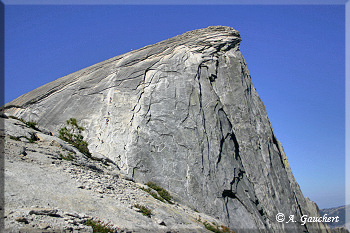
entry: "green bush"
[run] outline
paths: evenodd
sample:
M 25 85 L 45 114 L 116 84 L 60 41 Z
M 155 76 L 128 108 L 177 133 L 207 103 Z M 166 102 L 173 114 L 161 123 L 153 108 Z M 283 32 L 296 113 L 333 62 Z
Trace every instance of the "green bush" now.
M 112 224 L 108 223 L 104 223 L 103 221 L 99 220 L 88 219 L 84 224 L 84 225 L 91 226 L 93 228 L 93 232 L 96 233 L 116 233 L 118 228 L 114 227 Z
M 223 225 L 221 225 L 222 232 L 225 233 L 236 233 L 234 231 L 227 227 Z
M 85 129 L 77 124 L 77 120 L 74 118 L 70 118 L 70 119 L 66 121 L 67 126 L 60 129 L 59 132 L 59 138 L 71 144 L 75 147 L 82 153 L 88 157 L 91 158 L 91 154 L 89 151 L 87 142 L 83 140 L 83 136 L 81 134 L 83 130 Z
M 141 211 L 138 212 L 140 212 L 145 216 L 151 217 L 151 210 L 144 206 L 137 204 L 136 204 L 133 206 L 137 208 Z
M 35 143 L 33 142 L 38 141 L 38 139 L 35 134 L 30 134 L 30 138 L 28 138 L 26 137 L 30 143 Z
M 150 182 L 146 183 L 146 185 L 153 189 L 158 193 L 160 197 L 167 201 L 168 203 L 173 204 L 175 204 L 171 201 L 172 199 L 172 197 L 168 191 L 154 183 L 155 182 Z
M 36 130 L 40 130 L 37 128 L 37 122 L 31 121 L 26 122 L 28 121 L 26 121 L 22 118 L 18 118 L 14 116 L 9 116 L 9 118 L 15 119 L 20 121 L 27 125 L 29 127 Z
M 172 197 L 167 190 L 163 189 L 159 191 L 158 190 L 158 194 L 169 203 L 172 204 L 174 203 L 171 201 Z
M 156 193 L 153 192 L 149 192 L 150 195 L 156 199 L 160 201 L 165 202 L 165 200 L 160 196 Z
M 220 228 L 216 225 L 217 224 L 213 222 L 212 224 L 207 222 L 208 221 L 204 221 L 203 224 L 207 230 L 209 230 L 216 233 L 234 233 L 234 231 L 230 230 L 228 227 L 221 225 Z M 199 221 L 201 222 L 200 219 Z
M 18 137 L 10 135 L 10 139 L 18 141 L 20 141 L 20 137 Z
M 29 122 L 25 122 L 25 123 L 27 126 L 36 130 L 38 130 L 37 126 L 37 122 L 31 121 L 27 121 Z
M 59 154 L 59 157 L 64 160 L 71 161 L 75 160 L 76 159 L 71 152 L 70 153 L 69 152 L 67 156 L 65 156 L 61 154 Z
M 28 143 L 33 143 L 39 139 L 34 135 L 36 134 L 31 134 L 31 137 L 29 138 L 25 136 L 20 136 L 18 137 L 10 135 L 10 139 L 18 141 L 22 141 L 19 139 L 23 138 L 25 138 L 30 142 Z
M 222 233 L 222 232 L 218 227 L 211 224 L 205 221 L 204 223 L 203 221 L 203 226 L 204 224 L 205 228 L 213 232 L 218 233 Z
M 151 196 L 160 201 L 165 202 L 165 200 L 156 193 L 150 188 L 143 188 L 141 187 L 140 189 L 150 194 Z

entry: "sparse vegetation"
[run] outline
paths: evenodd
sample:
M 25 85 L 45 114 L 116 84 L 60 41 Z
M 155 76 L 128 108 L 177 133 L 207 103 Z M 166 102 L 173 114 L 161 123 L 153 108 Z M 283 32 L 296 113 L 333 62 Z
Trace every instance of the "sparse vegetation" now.
M 222 231 L 217 227 L 219 226 L 213 225 L 205 221 L 204 223 L 203 221 L 203 226 L 204 224 L 205 228 L 213 232 L 218 233 L 222 233 Z
M 165 202 L 165 200 L 161 197 L 154 191 L 150 188 L 139 188 L 142 190 L 148 193 L 154 198 L 160 201 Z
M 206 221 L 202 222 L 201 218 L 199 216 L 199 220 L 198 218 L 197 221 L 202 223 L 206 229 L 216 233 L 235 233 L 235 232 L 226 226 L 222 225 L 220 227 L 214 222 L 210 223 Z
M 156 193 L 154 192 L 149 192 L 150 195 L 156 199 L 161 201 L 164 202 L 166 201 L 160 196 Z
M 222 225 L 221 226 L 222 232 L 225 233 L 235 233 L 235 232 L 226 226 Z
M 9 135 L 10 139 L 18 141 L 20 141 L 21 138 L 24 138 L 28 140 L 30 142 L 28 143 L 33 143 L 39 139 L 34 135 L 36 134 L 31 134 L 31 137 L 29 138 L 25 136 L 14 136 L 10 135 L 10 137 Z
M 117 232 L 118 228 L 113 226 L 111 223 L 104 223 L 104 222 L 100 220 L 88 219 L 84 224 L 84 225 L 91 226 L 93 228 L 93 232 L 100 233 L 113 233 Z
M 65 156 L 61 154 L 59 154 L 59 157 L 64 160 L 71 161 L 75 160 L 76 159 L 73 155 L 73 153 L 69 152 L 67 156 Z
M 140 212 L 145 216 L 151 217 L 151 213 L 152 211 L 146 207 L 138 204 L 136 204 L 133 206 L 139 209 L 139 213 Z
M 18 118 L 14 116 L 9 116 L 9 118 L 15 119 L 20 121 L 27 125 L 29 127 L 36 130 L 40 130 L 37 128 L 37 122 L 31 121 L 26 121 L 22 118 Z
M 29 122 L 24 122 L 27 126 L 36 130 L 38 130 L 37 126 L 37 122 L 31 121 L 27 121 Z
M 149 193 L 154 197 L 159 200 L 163 199 L 163 203 L 165 199 L 168 203 L 173 204 L 175 204 L 171 201 L 172 199 L 172 197 L 168 191 L 163 188 L 152 182 L 150 182 L 146 183 L 147 186 L 156 191 L 157 191 L 158 194 L 157 197 L 154 196 L 154 193 L 152 194 L 151 190 L 144 189 L 145 191 Z M 157 198 L 158 196 L 159 195 L 160 198 Z
M 29 138 L 26 137 L 30 143 L 33 143 L 38 140 L 38 139 L 35 134 L 31 134 L 31 137 Z
M 158 190 L 158 194 L 169 203 L 171 204 L 175 204 L 171 201 L 172 199 L 172 197 L 167 190 L 163 189 L 159 191 Z
M 60 129 L 59 132 L 59 138 L 71 144 L 75 147 L 82 153 L 88 157 L 91 158 L 91 154 L 89 151 L 87 142 L 83 140 L 83 136 L 81 134 L 83 130 L 85 129 L 77 124 L 77 120 L 74 118 L 70 118 L 70 119 L 66 121 L 67 125 L 67 126 Z
M 20 137 L 12 136 L 10 134 L 10 139 L 18 141 L 20 141 Z

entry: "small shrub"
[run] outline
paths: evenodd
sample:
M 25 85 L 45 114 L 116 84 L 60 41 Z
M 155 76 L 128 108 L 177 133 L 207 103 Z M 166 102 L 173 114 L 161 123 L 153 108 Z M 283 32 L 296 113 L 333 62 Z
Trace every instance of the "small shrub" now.
M 27 125 L 27 126 L 36 130 L 38 130 L 37 126 L 37 122 L 31 121 L 26 122 L 28 121 L 26 121 L 22 118 L 18 118 L 14 116 L 9 116 L 9 118 L 18 120 L 22 122 Z
M 147 182 L 146 185 L 151 188 L 157 191 L 162 189 L 161 188 L 161 187 L 156 184 L 153 182 Z
M 24 123 L 29 127 L 33 129 L 38 130 L 37 126 L 37 122 L 31 121 L 26 122 Z
M 218 233 L 222 233 L 222 232 L 218 227 L 211 224 L 205 221 L 204 220 L 203 224 L 205 227 L 207 229 L 213 232 Z
M 31 134 L 30 138 L 26 138 L 28 137 L 25 138 L 31 143 L 35 143 L 33 142 L 38 141 L 38 139 L 35 134 Z
M 206 221 L 202 222 L 199 216 L 199 219 L 197 221 L 201 222 L 205 227 L 207 230 L 217 233 L 235 233 L 234 231 L 230 230 L 231 229 L 223 225 L 220 226 L 220 229 L 215 222 L 209 223 Z
M 18 137 L 10 135 L 10 139 L 18 141 L 20 141 L 20 138 L 25 138 L 30 142 L 28 143 L 33 143 L 39 139 L 33 134 L 32 133 L 30 138 L 29 138 L 25 136 L 20 136 Z
M 165 201 L 161 196 L 160 197 L 157 193 L 151 192 L 149 194 L 156 199 L 162 202 L 166 202 Z
M 14 117 L 13 116 L 10 118 L 16 119 L 22 122 L 28 126 L 29 127 L 33 129 L 38 130 L 37 126 L 37 122 L 32 121 L 28 121 L 28 122 L 23 119 L 24 118 L 20 118 Z
M 154 198 L 160 201 L 165 202 L 165 200 L 156 193 L 150 188 L 143 188 L 141 187 L 140 189 L 148 193 Z
M 146 185 L 153 189 L 158 193 L 160 197 L 167 201 L 168 203 L 173 204 L 175 204 L 171 201 L 172 199 L 172 197 L 168 191 L 154 183 L 155 182 L 150 182 L 146 183 Z
M 104 223 L 103 221 L 99 220 L 88 219 L 84 224 L 84 225 L 91 226 L 93 228 L 93 232 L 100 233 L 116 233 L 118 228 L 114 227 L 112 224 L 108 223 Z
M 61 154 L 59 154 L 59 157 L 64 160 L 71 161 L 75 160 L 76 159 L 71 152 L 70 153 L 69 152 L 67 156 L 65 156 Z
M 70 118 L 70 119 L 66 121 L 67 125 L 67 126 L 60 129 L 59 132 L 59 138 L 71 144 L 75 147 L 82 153 L 88 157 L 91 158 L 91 154 L 88 148 L 88 144 L 87 142 L 83 140 L 83 135 L 82 137 L 81 132 L 85 129 L 77 124 L 77 120 L 74 118 Z
M 231 229 L 223 225 L 221 225 L 222 232 L 225 233 L 236 233 L 234 231 L 230 230 Z
M 158 194 L 169 203 L 171 204 L 175 204 L 171 201 L 172 197 L 167 190 L 163 189 L 159 191 L 158 190 Z
M 151 217 L 151 210 L 144 206 L 137 204 L 136 204 L 133 206 L 137 208 L 141 211 L 138 212 L 140 212 L 145 216 Z
M 10 134 L 10 139 L 18 141 L 20 141 L 20 137 L 12 136 Z

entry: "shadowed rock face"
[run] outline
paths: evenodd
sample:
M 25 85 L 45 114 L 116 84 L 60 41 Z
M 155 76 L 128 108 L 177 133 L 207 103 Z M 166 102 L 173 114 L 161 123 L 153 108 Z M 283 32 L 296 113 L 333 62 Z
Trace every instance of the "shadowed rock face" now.
M 155 182 L 176 194 L 179 201 L 219 219 L 236 231 L 263 232 L 314 232 L 329 231 L 321 224 L 312 224 L 301 225 L 299 220 L 302 215 L 317 216 L 318 210 L 315 204 L 304 198 L 293 176 L 281 144 L 275 137 L 264 106 L 253 86 L 245 61 L 239 49 L 240 37 L 238 32 L 229 27 L 216 26 L 188 32 L 170 39 L 118 56 L 71 74 L 38 88 L 7 104 L 7 112 L 28 120 L 34 121 L 53 132 L 64 126 L 66 120 L 72 117 L 76 118 L 86 129 L 84 133 L 92 154 L 101 154 L 115 161 L 121 170 L 138 182 Z M 294 214 L 296 223 L 277 223 L 276 213 L 284 213 L 287 217 Z

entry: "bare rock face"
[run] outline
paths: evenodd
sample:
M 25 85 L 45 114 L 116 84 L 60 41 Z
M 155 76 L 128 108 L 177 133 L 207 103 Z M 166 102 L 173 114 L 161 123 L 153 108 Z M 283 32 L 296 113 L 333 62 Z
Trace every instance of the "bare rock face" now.
M 253 86 L 246 63 L 239 49 L 240 37 L 239 32 L 229 27 L 216 26 L 188 32 L 181 35 L 110 59 L 61 78 L 26 94 L 7 104 L 7 112 L 26 120 L 37 121 L 39 125 L 53 132 L 64 126 L 66 120 L 74 116 L 85 128 L 84 135 L 88 142 L 90 151 L 94 154 L 106 157 L 114 161 L 123 173 L 136 181 L 144 183 L 152 181 L 166 188 L 176 195 L 178 201 L 218 219 L 237 232 L 326 232 L 330 229 L 319 223 L 302 225 L 300 220 L 302 215 L 315 216 L 319 208 L 311 208 L 314 204 L 304 198 L 293 176 L 281 144 L 275 137 L 264 106 Z M 275 220 L 278 213 L 283 213 L 287 219 L 280 223 Z M 286 223 L 290 215 L 294 215 L 295 222 Z

